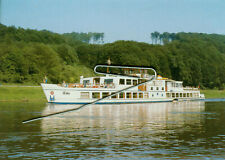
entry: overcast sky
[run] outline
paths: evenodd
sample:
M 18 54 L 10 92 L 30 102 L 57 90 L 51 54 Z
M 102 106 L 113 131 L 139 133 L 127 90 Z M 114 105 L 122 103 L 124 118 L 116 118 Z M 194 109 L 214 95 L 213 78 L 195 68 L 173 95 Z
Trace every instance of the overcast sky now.
M 40 30 L 45 29 L 55 32 L 61 33 L 72 32 L 105 32 L 105 42 L 112 42 L 116 40 L 130 40 L 150 42 L 150 33 L 155 31 L 164 32 L 195 32 L 212 33 L 225 34 L 225 0 L 2 0 L 2 23 L 9 26 L 13 25 L 17 27 L 36 29 Z

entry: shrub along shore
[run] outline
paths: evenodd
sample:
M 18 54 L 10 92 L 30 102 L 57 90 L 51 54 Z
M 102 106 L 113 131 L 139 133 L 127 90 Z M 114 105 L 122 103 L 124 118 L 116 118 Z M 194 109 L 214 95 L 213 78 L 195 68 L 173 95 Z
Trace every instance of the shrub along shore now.
M 41 87 L 39 86 L 9 86 L 5 85 L 7 86 L 0 86 L 0 102 L 47 102 L 43 91 Z M 225 98 L 225 90 L 201 90 L 201 93 L 204 93 L 206 98 Z

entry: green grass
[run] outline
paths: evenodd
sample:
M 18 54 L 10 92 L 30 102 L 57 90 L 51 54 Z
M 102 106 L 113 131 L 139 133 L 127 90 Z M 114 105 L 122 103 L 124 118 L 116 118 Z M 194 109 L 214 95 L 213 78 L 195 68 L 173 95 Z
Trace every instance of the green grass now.
M 225 98 L 225 90 L 201 90 L 201 93 L 205 94 L 205 97 L 208 98 Z
M 22 86 L 16 87 L 9 87 L 1 86 L 0 89 L 0 101 L 13 102 L 46 102 L 46 100 L 45 96 L 41 87 L 26 87 Z

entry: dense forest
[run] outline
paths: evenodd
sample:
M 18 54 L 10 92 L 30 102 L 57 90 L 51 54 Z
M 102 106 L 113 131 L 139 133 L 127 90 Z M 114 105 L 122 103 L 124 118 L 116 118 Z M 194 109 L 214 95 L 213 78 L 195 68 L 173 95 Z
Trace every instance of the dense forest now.
M 203 88 L 216 88 L 223 89 L 225 86 L 225 36 L 216 34 L 190 33 L 165 33 L 154 32 L 150 34 L 151 44 L 132 41 L 117 41 L 113 43 L 103 44 L 104 40 L 104 33 L 74 33 L 59 34 L 44 30 L 40 31 L 20 28 L 8 27 L 0 24 L 0 83 L 27 83 L 36 84 L 40 83 L 46 74 L 50 82 L 56 83 L 60 83 L 64 80 L 68 82 L 74 82 L 78 81 L 80 75 L 89 76 L 93 75 L 92 69 L 97 64 L 105 64 L 109 56 L 113 65 L 126 65 L 149 66 L 154 67 L 161 76 L 183 81 L 185 86 L 200 86 Z

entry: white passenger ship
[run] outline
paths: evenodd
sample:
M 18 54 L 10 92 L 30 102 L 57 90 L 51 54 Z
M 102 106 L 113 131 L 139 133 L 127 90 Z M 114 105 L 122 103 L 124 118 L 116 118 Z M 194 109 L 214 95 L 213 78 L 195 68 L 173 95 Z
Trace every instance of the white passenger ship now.
M 82 75 L 80 78 L 80 83 L 74 84 L 46 84 L 42 83 L 41 85 L 43 89 L 48 102 L 52 103 L 65 104 L 85 104 L 93 102 L 99 99 L 103 99 L 95 103 L 101 104 L 114 103 L 135 103 L 158 102 L 170 102 L 175 100 L 179 101 L 192 100 L 197 100 L 204 99 L 204 94 L 200 94 L 199 88 L 183 87 L 182 81 L 177 81 L 166 78 L 160 76 L 156 76 L 156 71 L 155 74 L 155 78 L 152 80 L 141 85 L 139 84 L 152 78 L 152 76 L 143 71 L 138 74 L 141 78 L 135 77 L 129 77 L 118 75 L 109 75 L 97 77 L 93 77 L 85 78 Z M 119 91 L 124 90 L 113 96 L 108 96 Z M 131 67 L 121 67 L 124 68 L 133 68 Z M 129 87 L 126 91 L 125 89 Z

